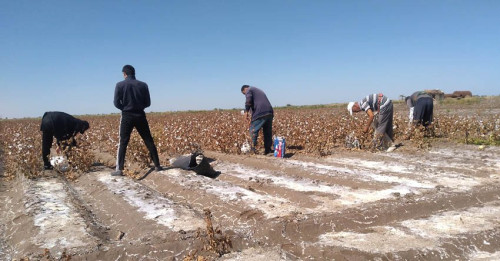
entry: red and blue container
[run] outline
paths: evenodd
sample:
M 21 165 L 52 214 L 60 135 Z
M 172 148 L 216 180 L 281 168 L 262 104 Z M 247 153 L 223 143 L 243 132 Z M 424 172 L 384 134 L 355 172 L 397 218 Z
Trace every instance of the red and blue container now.
M 274 140 L 274 156 L 280 158 L 284 158 L 285 154 L 285 143 L 286 145 L 285 138 L 283 137 L 275 137 Z

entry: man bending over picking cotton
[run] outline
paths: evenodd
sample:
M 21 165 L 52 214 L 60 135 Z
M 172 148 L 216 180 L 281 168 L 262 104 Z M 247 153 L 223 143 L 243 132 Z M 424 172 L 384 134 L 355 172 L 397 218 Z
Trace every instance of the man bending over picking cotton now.
M 252 140 L 252 146 L 251 150 L 255 153 L 255 147 L 257 143 L 258 134 L 260 129 L 263 128 L 264 144 L 264 154 L 268 154 L 272 152 L 272 124 L 274 115 L 273 109 L 265 93 L 261 90 L 255 87 L 247 85 L 242 85 L 241 90 L 242 94 L 246 96 L 245 107 L 245 117 L 249 123 L 250 133 Z M 252 114 L 250 119 L 249 111 Z
M 421 124 L 425 127 L 429 126 L 433 120 L 433 100 L 432 96 L 424 91 L 418 91 L 409 96 L 407 96 L 405 100 L 410 111 L 409 117 L 410 123 L 417 125 Z
M 61 146 L 61 141 L 69 140 L 72 139 L 70 146 L 75 146 L 77 145 L 74 137 L 79 133 L 83 134 L 89 127 L 89 123 L 85 121 L 76 118 L 66 113 L 54 111 L 52 112 L 45 112 L 42 118 L 40 129 L 42 132 L 42 154 L 45 170 L 49 170 L 53 169 L 48 157 L 52 146 L 53 138 L 55 137 L 58 146 Z
M 350 102 L 347 107 L 348 110 L 351 115 L 355 112 L 365 111 L 369 118 L 367 123 L 363 130 L 366 134 L 369 130 L 369 126 L 373 126 L 375 133 L 375 146 L 379 149 L 384 149 L 388 147 L 388 143 L 392 144 L 394 140 L 393 125 L 393 103 L 389 98 L 380 93 L 381 94 L 374 93 L 365 97 L 359 102 Z M 392 146 L 387 151 L 392 151 L 396 147 Z

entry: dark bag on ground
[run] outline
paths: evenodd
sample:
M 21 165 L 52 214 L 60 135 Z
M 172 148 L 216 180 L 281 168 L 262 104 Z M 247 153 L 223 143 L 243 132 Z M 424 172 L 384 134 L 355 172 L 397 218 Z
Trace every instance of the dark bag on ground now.
M 177 157 L 171 164 L 171 166 L 179 168 L 186 170 L 193 170 L 196 174 L 201 175 L 212 178 L 216 178 L 219 173 L 214 170 L 211 166 L 207 158 L 201 153 L 196 152 L 189 155 Z

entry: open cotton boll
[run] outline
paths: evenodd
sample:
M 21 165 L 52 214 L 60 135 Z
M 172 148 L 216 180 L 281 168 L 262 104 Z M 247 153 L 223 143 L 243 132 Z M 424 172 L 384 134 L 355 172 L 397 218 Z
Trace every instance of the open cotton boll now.
M 69 165 L 66 158 L 63 156 L 55 156 L 50 159 L 51 165 L 56 167 L 57 168 L 62 171 L 68 171 L 69 169 Z
M 62 156 L 56 156 L 52 157 L 50 161 L 53 166 L 59 165 L 65 162 L 67 160 Z
M 242 145 L 241 150 L 242 153 L 246 153 L 250 152 L 251 147 L 250 146 L 248 142 L 246 142 Z

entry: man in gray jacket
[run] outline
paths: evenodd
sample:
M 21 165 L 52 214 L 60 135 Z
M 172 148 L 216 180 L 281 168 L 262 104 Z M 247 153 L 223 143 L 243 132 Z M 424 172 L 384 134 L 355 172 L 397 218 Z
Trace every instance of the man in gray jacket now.
M 263 131 L 264 141 L 264 154 L 268 154 L 272 152 L 272 128 L 273 116 L 274 112 L 272 107 L 265 93 L 261 90 L 255 87 L 247 85 L 242 85 L 241 90 L 242 94 L 246 96 L 245 107 L 245 115 L 250 127 L 250 135 L 252 139 L 252 151 L 255 152 L 255 147 L 257 143 L 257 139 L 259 131 L 262 127 Z M 250 119 L 249 111 L 252 114 Z

